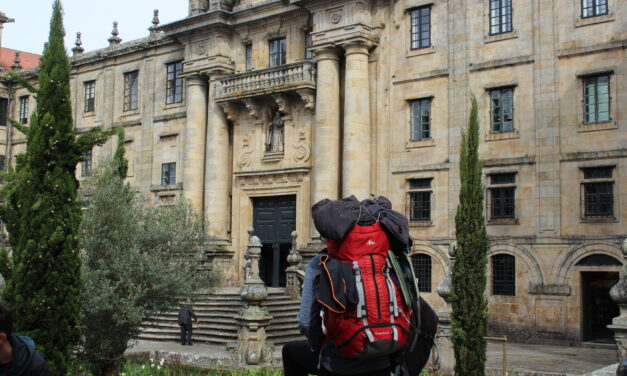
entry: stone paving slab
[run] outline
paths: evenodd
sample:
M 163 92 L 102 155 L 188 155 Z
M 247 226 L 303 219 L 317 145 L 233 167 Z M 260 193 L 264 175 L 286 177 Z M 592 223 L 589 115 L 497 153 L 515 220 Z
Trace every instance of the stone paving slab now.
M 507 343 L 507 363 L 508 375 L 527 376 L 614 376 L 616 368 L 616 350 L 612 348 L 597 348 Z M 209 345 L 197 343 L 192 346 L 183 346 L 176 342 L 144 341 L 134 341 L 133 346 L 127 351 L 127 355 L 138 357 L 159 359 L 163 358 L 168 362 L 205 367 L 227 367 L 235 365 L 232 356 L 233 352 L 224 346 Z M 489 375 L 502 376 L 502 345 L 498 343 L 488 343 L 487 362 L 486 367 Z M 275 349 L 273 366 L 279 368 L 281 356 L 280 348 Z

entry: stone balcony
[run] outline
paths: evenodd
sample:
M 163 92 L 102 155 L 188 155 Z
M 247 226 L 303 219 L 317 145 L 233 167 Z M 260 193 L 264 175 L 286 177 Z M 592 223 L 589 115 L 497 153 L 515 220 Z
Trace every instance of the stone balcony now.
M 215 92 L 217 102 L 223 105 L 229 102 L 243 102 L 249 109 L 252 102 L 263 97 L 272 96 L 282 110 L 284 102 L 283 98 L 287 95 L 296 93 L 304 103 L 304 107 L 313 111 L 315 104 L 316 74 L 316 68 L 314 63 L 305 61 L 280 66 L 230 75 L 219 79 L 216 83 Z

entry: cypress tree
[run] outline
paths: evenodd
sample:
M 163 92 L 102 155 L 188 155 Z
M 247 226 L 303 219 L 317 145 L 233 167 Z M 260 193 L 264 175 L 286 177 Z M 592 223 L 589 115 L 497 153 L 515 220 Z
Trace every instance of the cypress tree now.
M 106 141 L 108 134 L 97 128 L 77 138 L 73 125 L 70 98 L 70 64 L 64 45 L 64 34 L 61 2 L 54 0 L 48 40 L 39 65 L 39 84 L 36 90 L 37 104 L 28 127 L 13 123 L 27 138 L 27 152 L 19 156 L 15 171 L 9 174 L 7 183 L 3 190 L 5 205 L 0 211 L 0 215 L 7 224 L 9 239 L 14 251 L 14 270 L 10 287 L 13 294 L 13 307 L 16 332 L 32 337 L 48 363 L 52 375 L 66 375 L 73 349 L 79 338 L 80 285 L 81 287 L 78 227 L 81 220 L 81 206 L 77 199 L 78 182 L 75 177 L 76 164 L 81 161 L 84 152 Z
M 485 374 L 487 322 L 487 300 L 484 294 L 486 287 L 486 273 L 488 241 L 483 214 L 483 204 L 482 167 L 478 157 L 479 134 L 479 125 L 476 100 L 473 95 L 468 128 L 463 132 L 460 156 L 460 173 L 461 187 L 455 221 L 457 242 L 456 259 L 452 273 L 452 322 L 454 350 L 456 363 L 455 370 L 456 375 L 472 376 Z

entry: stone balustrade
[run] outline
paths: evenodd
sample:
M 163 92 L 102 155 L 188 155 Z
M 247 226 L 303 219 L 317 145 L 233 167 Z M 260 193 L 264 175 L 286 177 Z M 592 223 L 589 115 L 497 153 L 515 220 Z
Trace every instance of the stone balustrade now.
M 231 75 L 218 79 L 215 84 L 215 93 L 217 101 L 222 101 L 290 91 L 295 91 L 299 89 L 315 89 L 316 85 L 316 69 L 314 64 L 310 62 L 298 62 L 265 69 Z

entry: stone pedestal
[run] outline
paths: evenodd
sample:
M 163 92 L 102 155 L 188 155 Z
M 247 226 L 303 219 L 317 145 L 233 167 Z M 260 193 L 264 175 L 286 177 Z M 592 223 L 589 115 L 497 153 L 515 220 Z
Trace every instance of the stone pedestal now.
M 615 340 L 618 348 L 617 359 L 619 361 L 627 357 L 627 239 L 624 239 L 622 243 L 623 263 L 623 269 L 620 274 L 620 278 L 618 282 L 610 291 L 610 297 L 620 306 L 620 315 L 614 318 L 611 325 L 608 325 L 608 328 L 614 331 Z
M 339 199 L 340 155 L 340 73 L 338 50 L 334 48 L 325 48 L 316 51 L 317 63 L 317 78 L 316 101 L 315 120 L 312 159 L 313 157 L 313 164 L 311 188 L 312 204 L 326 198 L 334 200 Z M 317 239 L 319 235 L 311 222 L 311 239 Z
M 342 196 L 345 197 L 354 194 L 360 201 L 370 197 L 371 189 L 370 175 L 371 171 L 371 145 L 369 79 L 368 60 L 369 53 L 368 46 L 363 43 L 354 42 L 344 46 L 346 51 L 344 114 L 344 125 L 342 171 L 343 180 L 342 189 Z
M 186 77 L 187 103 L 188 101 L 182 166 L 182 177 L 184 197 L 189 200 L 193 208 L 199 212 L 203 211 L 203 198 L 205 142 L 205 133 L 207 125 L 207 77 L 201 74 L 197 74 Z
M 245 281 L 240 291 L 240 295 L 246 306 L 236 318 L 240 327 L 238 335 L 238 343 L 236 355 L 238 364 L 255 365 L 268 364 L 272 362 L 272 348 L 266 345 L 266 329 L 272 317 L 265 308 L 261 307 L 262 301 L 266 299 L 268 295 L 267 289 L 264 283 L 259 276 L 259 261 L 261 254 L 262 243 L 259 238 L 253 235 L 252 227 L 249 231 L 250 238 L 246 254 Z
M 439 369 L 446 374 L 453 374 L 455 367 L 455 357 L 452 339 L 451 318 L 451 312 L 452 308 L 450 300 L 451 292 L 451 275 L 455 258 L 455 250 L 456 244 L 452 243 L 449 247 L 449 254 L 451 261 L 445 277 L 442 283 L 438 286 L 437 291 L 446 303 L 446 308 L 438 313 L 439 321 L 438 331 L 436 334 L 436 344 L 439 356 Z
M 286 293 L 296 300 L 300 300 L 301 294 L 302 282 L 304 278 L 304 273 L 301 267 L 302 258 L 297 248 L 297 239 L 298 235 L 296 231 L 291 232 L 292 240 L 292 247 L 288 256 L 287 259 L 289 265 L 286 270 Z
M 209 95 L 207 108 L 206 157 L 206 168 L 204 173 L 205 183 L 205 212 L 208 222 L 208 232 L 219 241 L 228 241 L 229 206 L 230 202 L 231 162 L 229 156 L 229 125 L 221 108 L 215 101 L 215 83 L 218 77 L 212 74 L 209 84 Z

